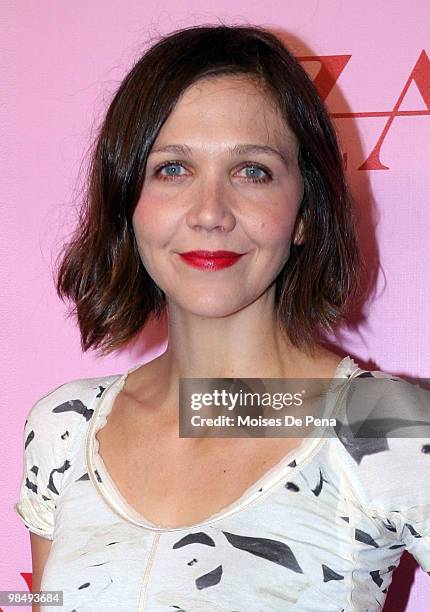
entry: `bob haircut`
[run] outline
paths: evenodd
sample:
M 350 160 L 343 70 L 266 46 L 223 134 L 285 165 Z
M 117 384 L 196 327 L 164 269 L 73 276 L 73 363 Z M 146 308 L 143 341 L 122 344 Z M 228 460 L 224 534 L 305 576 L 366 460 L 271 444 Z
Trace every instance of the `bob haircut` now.
M 163 124 L 186 89 L 200 79 L 229 75 L 246 75 L 263 87 L 297 138 L 299 145 L 298 161 L 304 184 L 304 195 L 297 215 L 304 223 L 304 244 L 291 246 L 288 260 L 276 279 L 275 296 L 278 323 L 293 345 L 312 354 L 321 332 L 332 331 L 345 317 L 356 293 L 362 268 L 351 197 L 335 132 L 327 111 L 308 75 L 284 44 L 272 33 L 259 26 L 206 25 L 180 29 L 160 39 L 147 50 L 123 80 L 115 94 L 93 144 L 84 201 L 79 211 L 79 222 L 70 241 L 63 247 L 55 273 L 56 290 L 61 299 L 68 298 L 75 306 L 68 314 L 77 316 L 83 352 L 93 347 L 105 355 L 127 344 L 145 325 L 151 317 L 160 318 L 166 307 L 166 296 L 148 274 L 140 258 L 132 224 L 132 217 L 142 189 L 148 154 Z

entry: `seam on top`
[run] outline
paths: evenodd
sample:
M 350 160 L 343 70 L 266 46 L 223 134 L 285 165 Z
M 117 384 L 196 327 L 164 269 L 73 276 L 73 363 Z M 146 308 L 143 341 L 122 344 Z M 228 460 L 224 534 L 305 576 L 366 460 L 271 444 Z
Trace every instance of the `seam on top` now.
M 72 465 L 70 460 L 75 453 L 79 442 L 79 435 L 82 429 L 87 423 L 83 414 L 80 414 L 80 420 L 66 446 L 65 461 L 68 461 Z M 54 527 L 53 532 L 53 540 L 55 535 L 57 520 L 56 522 L 58 503 L 59 500 L 64 488 L 64 481 L 68 471 L 65 469 L 61 476 L 60 482 L 58 486 L 58 495 L 55 501 L 55 504 L 53 516 Z M 102 399 L 97 397 L 97 389 L 94 389 L 94 396 L 86 407 L 87 408 L 93 408 L 96 399 Z M 87 432 L 87 435 L 90 428 L 92 419 L 91 418 Z M 65 383 L 56 389 L 65 386 L 70 383 Z M 92 417 L 94 416 L 95 410 L 92 415 Z
M 96 408 L 94 406 L 96 400 L 102 400 L 103 394 L 99 397 L 97 397 L 97 393 L 99 390 L 97 384 L 97 388 L 90 387 L 90 391 L 94 391 L 94 394 L 87 405 L 85 401 L 85 409 L 92 409 L 93 413 L 90 418 L 89 422 L 87 422 L 83 414 L 80 415 L 80 421 L 76 428 L 74 434 L 71 438 L 67 447 L 66 458 L 68 460 L 74 455 L 78 447 L 79 439 L 79 434 L 83 428 L 87 425 L 89 430 L 93 421 L 93 417 L 95 416 Z M 61 480 L 61 484 L 63 482 L 66 471 L 65 471 Z M 105 392 L 106 391 L 111 385 L 105 388 Z M 97 377 L 95 380 L 100 381 Z M 83 399 L 79 398 L 81 401 Z M 103 381 L 103 377 L 101 380 Z
M 331 438 L 323 437 L 325 438 L 319 438 L 315 445 L 311 449 L 296 465 L 291 467 L 291 469 L 285 472 L 269 487 L 258 497 L 248 504 L 250 506 L 266 497 L 266 495 L 282 482 L 284 478 L 292 472 L 293 474 L 297 471 L 301 471 L 321 450 L 326 443 L 326 440 Z M 331 417 L 339 412 L 340 400 L 345 394 L 347 388 L 352 377 L 352 373 L 350 377 L 345 379 L 345 383 L 341 385 L 338 392 L 338 396 L 335 401 L 335 404 L 331 413 Z M 358 373 L 359 368 L 353 371 Z M 328 428 L 325 426 L 324 430 Z
M 73 447 L 77 440 L 78 434 L 82 426 L 82 422 L 84 418 L 82 414 L 80 416 L 80 420 L 73 433 L 67 443 L 64 458 L 64 464 L 67 460 L 70 463 L 69 459 L 71 458 Z M 60 481 L 58 484 L 58 494 L 55 499 L 55 503 L 53 515 L 53 539 L 54 539 L 56 530 L 58 505 L 59 500 L 62 494 L 64 486 L 64 481 L 67 470 L 65 469 L 61 475 Z M 66 386 L 71 383 L 65 383 L 56 388 L 54 391 L 61 388 Z
M 145 607 L 145 603 L 147 600 L 149 580 L 158 547 L 159 541 L 161 537 L 161 533 L 154 533 L 153 539 L 149 553 L 148 557 L 148 561 L 145 570 L 140 591 L 138 605 L 138 612 L 144 612 Z
M 354 568 L 357 567 L 356 562 L 356 546 L 355 531 L 356 527 L 355 516 L 355 508 L 352 502 L 352 495 L 351 484 L 343 465 L 342 467 L 342 476 L 343 486 L 347 489 L 346 498 L 348 508 L 349 524 L 349 537 L 350 541 L 349 544 L 351 552 L 351 561 L 352 565 L 349 577 L 348 602 L 350 604 L 352 612 L 355 610 L 354 606 L 353 595 L 356 585 L 354 577 Z
M 106 487 L 103 483 L 99 483 L 91 474 L 93 465 L 99 459 L 98 466 L 110 482 L 113 493 L 117 493 L 117 488 L 106 469 L 104 469 L 101 456 L 94 452 L 95 438 L 92 434 L 100 413 L 100 404 L 97 414 L 91 428 L 87 431 L 86 448 L 86 457 L 89 476 L 105 503 L 114 511 L 127 520 L 139 527 L 144 528 L 155 533 L 163 533 L 177 531 L 206 526 L 228 518 L 244 508 L 245 506 L 236 505 L 238 500 L 232 503 L 236 506 L 218 517 L 214 514 L 215 518 L 209 517 L 206 521 L 193 525 L 170 528 L 144 524 L 137 518 L 138 514 L 120 494 L 116 494 L 117 500 L 112 498 L 103 491 Z M 251 506 L 263 499 L 290 473 L 302 468 L 310 461 L 325 443 L 326 438 L 320 438 L 314 445 L 307 449 L 307 453 L 298 464 L 283 472 L 271 485 L 267 490 L 253 500 L 246 503 L 246 507 Z M 341 398 L 344 394 L 349 382 L 361 369 L 357 367 L 340 387 L 331 415 L 335 414 Z M 119 383 L 119 389 L 114 397 L 113 402 L 122 389 L 129 374 L 142 364 L 138 364 L 114 381 Z
M 106 393 L 118 380 L 118 378 L 116 378 L 110 382 L 104 390 L 100 397 L 97 397 L 97 390 L 95 390 L 95 394 L 88 407 L 93 409 L 93 413 L 91 416 L 88 428 L 85 437 L 84 443 L 84 447 L 86 447 L 86 443 L 89 436 L 89 432 L 94 426 L 99 414 L 100 408 L 102 404 L 104 397 Z M 96 400 L 99 400 L 97 406 L 94 406 Z M 119 377 L 122 375 L 118 375 Z
M 155 533 L 168 533 L 198 528 L 214 524 L 231 516 L 244 509 L 252 506 L 263 499 L 290 473 L 302 468 L 309 463 L 325 443 L 328 438 L 319 438 L 315 444 L 308 449 L 308 454 L 296 465 L 285 471 L 263 492 L 253 500 L 248 502 L 243 506 L 237 505 L 237 501 L 232 503 L 236 506 L 215 519 L 209 516 L 208 520 L 191 525 L 171 528 L 153 525 L 143 524 L 133 515 L 139 515 L 120 494 L 117 500 L 113 499 L 103 491 L 105 484 L 99 483 L 92 473 L 93 461 L 95 454 L 94 450 L 95 438 L 92 434 L 100 414 L 100 403 L 92 425 L 87 431 L 85 450 L 88 473 L 93 484 L 105 503 L 115 512 L 128 521 L 139 527 Z M 350 375 L 344 379 L 344 383 L 339 386 L 338 393 L 331 415 L 337 414 L 341 398 L 344 396 L 351 380 L 363 370 L 357 366 Z M 118 378 L 106 389 L 105 394 L 115 383 L 119 383 L 119 389 L 113 401 L 120 392 L 125 383 L 129 373 L 138 368 L 142 364 L 138 364 Z M 117 487 L 111 478 L 113 492 L 116 493 Z M 100 461 L 100 465 L 106 476 L 110 477 Z M 98 459 L 102 459 L 99 454 Z
M 118 375 L 105 389 L 101 397 L 96 399 L 100 400 L 98 404 L 95 408 L 88 428 L 86 434 L 84 444 L 84 450 L 85 462 L 89 478 L 96 490 L 99 491 L 98 482 L 94 476 L 91 469 L 92 465 L 90 458 L 92 448 L 92 444 L 90 444 L 92 431 L 95 429 L 100 413 L 100 409 L 104 401 L 109 390 L 116 384 L 126 377 L 127 372 L 123 375 Z

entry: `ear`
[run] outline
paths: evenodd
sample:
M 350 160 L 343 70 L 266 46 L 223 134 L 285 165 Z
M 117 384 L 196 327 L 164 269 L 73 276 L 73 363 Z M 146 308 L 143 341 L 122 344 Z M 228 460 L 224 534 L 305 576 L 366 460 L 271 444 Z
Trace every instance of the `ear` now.
M 301 218 L 296 226 L 293 239 L 293 244 L 298 245 L 300 245 L 304 243 L 304 226 L 303 221 Z

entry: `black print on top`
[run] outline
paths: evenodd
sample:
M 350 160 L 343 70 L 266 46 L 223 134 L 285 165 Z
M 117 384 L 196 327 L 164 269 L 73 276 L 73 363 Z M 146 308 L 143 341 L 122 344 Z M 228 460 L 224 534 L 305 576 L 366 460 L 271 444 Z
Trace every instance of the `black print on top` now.
M 265 538 L 257 538 L 233 534 L 222 530 L 222 532 L 229 542 L 235 547 L 283 566 L 295 572 L 304 573 L 291 549 L 287 544 L 276 540 Z
M 376 548 L 379 548 L 379 546 L 375 540 L 366 532 L 362 530 L 355 528 L 355 540 L 372 546 Z
M 331 484 L 324 474 L 321 466 L 319 466 L 319 480 L 317 484 L 312 488 L 307 478 L 303 472 L 298 475 L 304 480 L 311 491 L 314 495 L 318 497 L 321 493 L 323 487 L 323 483 Z M 293 483 L 288 482 L 284 485 L 286 489 L 295 491 L 299 491 L 299 487 Z
M 289 546 L 282 542 L 273 539 L 249 537 L 222 531 L 230 544 L 236 548 L 247 552 L 278 564 L 299 573 L 303 572 L 295 556 L 292 552 Z M 190 544 L 198 543 L 211 546 L 215 546 L 214 540 L 204 532 L 188 534 L 173 545 L 173 550 Z
M 219 583 L 221 579 L 222 573 L 222 564 L 210 572 L 196 579 L 196 586 L 199 590 L 213 586 Z
M 88 421 L 94 413 L 93 409 L 88 409 L 80 399 L 66 401 L 52 409 L 52 413 L 59 414 L 72 411 L 78 413 Z M 51 470 L 46 488 L 56 495 L 60 495 L 58 489 L 54 481 L 55 474 L 62 474 L 71 467 L 70 462 L 66 459 L 62 465 Z M 26 476 L 25 487 L 38 496 L 38 485 Z M 25 451 L 35 438 L 35 431 L 32 429 L 27 435 L 24 446 Z M 37 476 L 40 466 L 34 465 L 28 470 Z M 69 437 L 70 433 L 67 429 L 60 436 L 63 441 Z M 53 501 L 50 497 L 42 494 L 42 499 L 46 501 Z M 98 397 L 102 394 L 105 388 L 99 385 L 100 391 Z M 101 483 L 101 479 L 96 470 L 97 477 Z M 26 418 L 25 425 L 29 422 Z M 85 475 L 80 479 L 84 480 Z
M 54 482 L 54 474 L 57 473 L 63 474 L 66 470 L 70 468 L 71 465 L 69 461 L 66 459 L 64 463 L 61 467 L 53 469 L 50 474 L 48 483 L 47 488 L 57 495 L 59 494 Z
M 316 495 L 314 496 L 319 496 L 319 495 L 321 492 L 323 484 L 323 482 L 329 483 L 329 481 L 324 478 L 321 468 L 319 468 L 320 478 L 319 477 L 319 482 L 315 488 L 310 490 Z
M 283 542 L 271 539 L 258 537 L 251 537 L 222 531 L 228 542 L 236 548 L 287 568 L 298 573 L 304 573 L 292 549 Z M 213 539 L 203 531 L 195 533 L 190 533 L 183 537 L 174 544 L 173 549 L 178 548 L 191 544 L 201 544 L 211 546 L 215 546 Z M 200 589 L 207 588 L 221 581 L 222 573 L 222 565 L 220 565 L 210 572 L 199 577 L 196 581 L 196 587 Z M 324 483 L 330 485 L 330 481 L 324 473 L 323 466 L 318 466 L 319 479 L 316 485 L 310 483 L 303 472 L 299 475 L 303 478 L 309 490 L 317 497 L 321 495 Z M 320 567 L 322 572 L 322 581 L 326 583 L 332 581 L 340 581 L 345 579 L 345 575 L 333 567 L 322 563 Z M 362 529 L 354 528 L 354 539 L 370 547 L 378 549 L 379 545 L 371 535 Z M 372 580 L 383 592 L 384 580 L 381 576 L 387 573 L 385 569 L 377 568 L 369 573 Z M 284 488 L 295 493 L 301 489 L 294 483 L 288 480 Z M 387 530 L 397 532 L 395 527 L 389 519 L 384 525 Z M 408 524 L 408 528 L 415 537 L 421 537 L 412 525 Z M 349 516 L 340 516 L 342 520 L 349 524 Z M 193 559 L 188 565 L 193 564 L 197 559 Z M 389 572 L 396 566 L 390 566 Z
M 31 481 L 27 475 L 25 485 L 28 489 L 37 494 L 37 484 Z M 39 470 L 38 466 L 34 465 L 30 468 L 30 472 L 31 472 L 37 476 Z
M 369 572 L 370 575 L 377 586 L 381 587 L 381 586 L 383 582 L 382 578 L 380 576 L 380 570 L 375 570 Z
M 85 472 L 82 476 L 77 479 L 76 478 L 76 482 L 83 481 L 89 481 L 89 476 L 88 472 Z M 94 471 L 94 472 L 98 481 L 99 482 L 103 482 L 96 468 Z
M 30 490 L 37 494 L 37 484 L 34 483 L 29 480 L 27 476 L 25 486 Z
M 101 385 L 99 385 L 99 392 L 96 396 L 96 398 L 100 398 L 102 395 L 105 389 L 106 388 Z
M 331 568 L 324 564 L 322 564 L 323 576 L 323 581 L 326 582 L 333 580 L 343 580 L 344 578 L 345 577 L 336 572 Z
M 379 546 L 375 540 L 366 532 L 355 527 L 355 531 L 354 538 L 355 540 L 360 542 L 374 547 L 379 549 Z M 383 523 L 386 528 L 391 531 L 396 531 L 395 527 L 391 525 L 387 525 Z M 344 520 L 349 523 L 349 517 L 341 516 L 340 518 Z
M 265 538 L 258 538 L 239 535 L 224 531 L 222 531 L 229 543 L 236 548 L 257 556 L 280 565 L 298 573 L 304 573 L 290 547 L 284 543 L 276 540 Z M 192 544 L 202 544 L 208 546 L 215 546 L 213 539 L 204 532 L 197 532 L 188 534 L 173 544 L 173 549 L 177 549 Z M 200 590 L 216 585 L 220 582 L 222 575 L 222 565 L 219 565 L 213 570 L 197 578 L 195 582 L 196 588 Z M 332 579 L 343 579 L 341 576 L 326 566 L 324 570 L 325 581 Z M 198 560 L 194 559 L 187 564 L 190 565 Z
M 72 411 L 82 415 L 88 422 L 91 418 L 93 413 L 93 409 L 89 409 L 85 406 L 81 400 L 77 399 L 78 400 L 70 400 L 61 404 L 52 410 L 55 413 L 59 413 L 68 412 Z
M 387 523 L 386 524 L 383 520 L 382 522 L 383 526 L 388 530 L 395 533 L 397 532 L 395 525 L 393 525 L 391 520 L 389 519 L 387 519 Z
M 410 523 L 405 523 L 405 527 L 407 527 L 411 533 L 415 538 L 420 538 L 423 536 L 417 532 L 413 526 L 414 525 L 408 524 Z
M 286 589 L 287 585 L 289 572 L 295 572 L 307 578 L 312 578 L 312 587 L 323 594 L 322 583 L 328 583 L 329 587 L 336 588 L 336 583 L 340 583 L 338 589 L 342 590 L 342 583 L 349 574 L 343 564 L 339 565 L 340 559 L 329 555 L 324 559 L 325 563 L 318 563 L 316 575 L 312 566 L 313 575 L 306 565 L 306 555 L 301 556 L 300 540 L 289 542 L 291 548 L 285 544 L 281 535 L 276 539 L 249 536 L 219 529 L 218 533 L 221 540 L 226 537 L 227 545 L 223 541 L 223 548 L 231 546 L 241 552 L 235 553 L 240 560 L 240 572 L 245 567 L 246 572 L 246 561 L 250 562 L 249 554 L 259 559 L 254 561 L 257 566 L 261 568 L 261 575 L 264 571 L 273 572 L 276 568 L 270 563 L 274 563 L 279 567 L 286 568 L 278 571 L 286 576 Z M 205 564 L 204 572 L 200 570 L 206 554 L 212 554 L 218 550 L 217 540 L 214 535 L 216 531 L 210 532 L 213 538 L 202 530 L 196 533 L 189 533 L 183 537 L 183 532 L 171 548 L 180 549 L 191 544 L 201 544 L 202 548 L 196 554 L 196 549 L 186 549 L 186 557 L 184 563 L 187 572 L 184 576 L 189 576 L 190 567 L 194 566 L 192 571 L 193 575 L 189 590 L 195 589 L 201 592 L 200 595 L 205 599 L 205 590 L 215 586 L 210 596 L 215 595 L 218 591 L 216 585 L 220 585 L 227 575 L 227 566 L 221 558 L 217 558 L 208 568 Z M 324 464 L 320 465 L 316 463 L 310 472 L 311 478 L 306 471 L 293 476 L 294 480 L 300 483 L 300 487 L 291 480 L 286 482 L 282 489 L 282 494 L 296 496 L 293 501 L 303 493 L 308 495 L 307 499 L 314 503 L 321 499 L 324 507 L 325 498 L 328 494 L 332 495 L 331 484 L 327 476 L 330 472 L 326 470 Z M 370 603 L 372 598 L 379 606 L 378 594 L 386 593 L 388 580 L 387 573 L 397 566 L 393 565 L 387 567 L 383 563 L 372 563 L 364 570 L 366 586 L 376 593 L 377 597 L 368 598 Z M 354 536 L 356 541 L 364 544 L 364 554 L 368 560 L 373 553 L 371 549 L 367 554 L 367 548 L 374 549 L 375 557 L 380 546 L 388 550 L 385 538 L 375 540 L 368 531 L 373 532 L 367 522 L 362 529 L 356 528 Z M 80 400 L 73 400 L 56 407 L 52 412 L 59 414 L 73 412 L 80 415 L 89 421 L 93 411 L 89 411 Z M 73 584 L 73 592 L 82 591 L 86 597 L 91 597 L 91 591 L 96 590 L 98 577 L 106 568 L 100 568 L 100 573 L 98 569 L 92 573 L 84 574 L 85 582 L 79 586 Z M 59 484 L 56 474 L 61 474 L 70 469 L 70 462 L 66 461 L 62 465 L 50 471 L 49 478 L 52 492 L 58 494 Z M 40 481 L 40 470 L 38 465 L 34 465 L 28 469 L 28 488 L 37 494 L 37 485 L 34 476 L 38 476 Z M 63 426 L 58 428 L 56 441 L 61 445 L 60 437 L 65 443 L 65 449 L 72 429 L 68 430 Z M 385 517 L 383 522 L 379 517 L 374 517 L 385 530 L 396 534 L 396 527 L 392 521 Z M 422 538 L 421 534 L 415 529 L 414 525 L 409 522 L 404 525 L 404 530 L 410 538 Z M 86 567 L 90 568 L 98 568 L 112 562 L 106 557 L 92 560 Z M 75 480 L 84 482 L 90 480 L 84 464 L 78 467 L 77 475 L 82 475 Z M 32 442 L 36 433 L 36 439 L 44 423 L 40 423 L 39 429 L 37 424 L 34 431 L 30 432 L 26 439 L 26 447 Z M 175 600 L 174 598 L 167 607 L 178 612 L 191 612 L 189 606 L 184 603 L 184 607 L 177 605 L 171 605 Z M 428 456 L 430 452 L 430 443 L 417 449 Z M 118 543 L 116 537 L 114 542 L 103 543 L 107 548 Z M 373 454 L 372 452 L 357 454 L 359 464 L 364 454 Z M 346 523 L 350 523 L 350 517 L 346 516 L 339 517 Z M 405 544 L 394 544 L 390 549 L 405 547 Z M 255 535 L 255 531 L 251 525 L 248 532 Z M 294 468 L 297 462 L 293 461 L 289 465 Z M 104 390 L 99 384 L 100 396 Z M 350 529 L 341 523 L 341 529 Z M 267 535 L 264 531 L 260 531 L 260 536 Z M 101 482 L 100 475 L 96 472 L 97 479 Z M 222 525 L 228 529 L 228 521 Z M 234 604 L 232 600 L 230 612 L 238 612 L 231 610 Z M 62 422 L 62 417 L 58 416 L 58 422 Z M 259 524 L 258 528 L 264 528 L 264 524 Z M 340 600 L 336 609 L 340 611 Z M 195 568 L 199 574 L 196 579 Z M 332 526 L 339 526 L 339 521 Z M 358 439 L 360 445 L 364 441 Z M 393 537 L 388 532 L 387 537 Z M 43 499 L 50 499 L 43 495 Z M 333 511 L 333 518 L 337 512 Z M 370 373 L 365 374 L 370 377 Z M 81 486 L 85 488 L 85 483 Z M 84 555 L 90 551 L 85 551 Z
M 31 430 L 28 435 L 25 442 L 24 449 L 26 449 L 31 441 L 33 440 L 35 435 L 34 430 Z
M 186 535 L 173 545 L 173 549 L 180 548 L 187 545 L 196 543 L 210 546 L 215 547 L 215 543 L 213 539 L 204 532 L 198 532 L 196 533 L 191 533 Z
M 404 419 L 396 417 L 390 418 L 371 419 L 360 421 L 354 424 L 354 431 L 347 425 L 337 422 L 334 429 L 339 440 L 350 455 L 355 460 L 357 464 L 360 464 L 364 456 L 370 455 L 389 450 L 387 439 L 392 431 L 400 428 L 411 427 L 422 425 L 427 428 L 429 424 L 428 420 L 421 420 L 416 414 L 416 418 L 410 419 Z M 369 370 L 358 375 L 356 378 L 377 378 Z M 387 377 L 388 380 L 403 384 L 405 381 L 398 377 Z M 425 445 L 421 448 L 422 452 L 430 452 L 430 445 Z M 428 451 L 424 447 L 429 446 Z
M 373 454 L 388 450 L 388 446 L 386 438 L 361 438 L 358 446 L 357 439 L 353 437 L 349 438 L 343 434 L 338 435 L 340 441 L 353 459 L 355 460 L 357 464 L 360 464 L 364 456 Z

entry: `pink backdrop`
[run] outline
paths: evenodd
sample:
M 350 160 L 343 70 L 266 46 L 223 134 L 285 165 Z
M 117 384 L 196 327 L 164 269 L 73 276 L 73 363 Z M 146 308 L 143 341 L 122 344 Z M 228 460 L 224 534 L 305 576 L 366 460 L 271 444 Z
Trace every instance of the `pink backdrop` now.
M 165 350 L 164 330 L 153 328 L 128 351 L 103 359 L 81 354 L 77 329 L 65 317 L 66 308 L 56 297 L 51 276 L 52 262 L 74 223 L 73 206 L 79 198 L 77 176 L 89 138 L 112 92 L 142 49 L 147 39 L 188 25 L 217 22 L 261 24 L 283 34 L 315 80 L 333 115 L 343 143 L 349 177 L 359 206 L 362 238 L 368 260 L 369 277 L 376 277 L 375 289 L 355 327 L 336 338 L 337 347 L 369 368 L 386 370 L 399 375 L 429 377 L 430 357 L 428 232 L 430 219 L 429 145 L 430 141 L 430 10 L 425 0 L 403 1 L 381 0 L 369 3 L 334 0 L 262 0 L 247 2 L 240 0 L 165 0 L 161 10 L 137 0 L 97 0 L 69 3 L 50 0 L 2 1 L 6 40 L 2 77 L 5 97 L 13 118 L 3 131 L 2 146 L 5 190 L 2 211 L 2 286 L 6 288 L 1 329 L 3 386 L 1 419 L 2 451 L 1 589 L 25 589 L 31 562 L 28 532 L 13 511 L 22 472 L 22 428 L 31 405 L 46 391 L 74 378 L 118 373 Z M 430 579 L 406 553 L 396 571 L 385 609 L 423 612 L 428 609 Z

